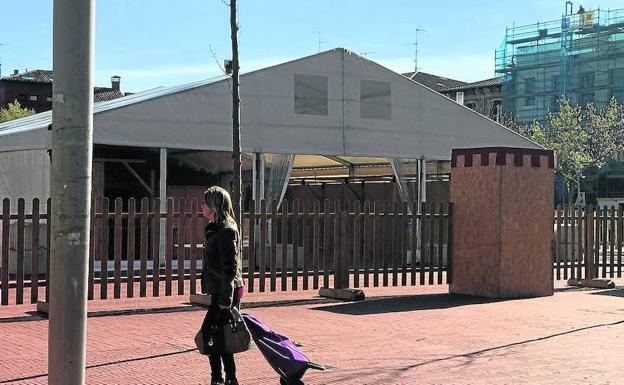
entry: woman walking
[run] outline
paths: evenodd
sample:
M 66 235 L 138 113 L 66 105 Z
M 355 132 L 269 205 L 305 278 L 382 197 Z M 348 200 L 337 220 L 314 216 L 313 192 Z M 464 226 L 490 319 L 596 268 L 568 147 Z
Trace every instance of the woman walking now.
M 221 330 L 223 317 L 228 315 L 228 309 L 239 306 L 241 297 L 243 292 L 242 267 L 239 245 L 240 234 L 235 219 L 231 199 L 229 193 L 221 187 L 214 186 L 205 191 L 202 207 L 202 214 L 209 222 L 205 229 L 204 257 L 201 284 L 203 293 L 211 296 L 210 306 L 201 328 L 205 342 L 209 338 L 211 330 L 215 328 Z M 209 355 L 211 370 L 211 385 L 238 385 L 234 355 L 224 352 Z M 223 347 L 222 341 L 216 341 Z M 224 382 L 223 370 L 226 374 Z

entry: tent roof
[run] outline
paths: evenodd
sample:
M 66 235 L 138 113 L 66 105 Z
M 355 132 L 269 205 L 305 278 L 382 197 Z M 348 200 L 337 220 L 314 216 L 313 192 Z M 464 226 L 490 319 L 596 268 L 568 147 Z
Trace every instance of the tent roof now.
M 499 146 L 536 148 L 540 146 L 487 118 L 420 84 L 345 49 L 339 48 L 241 75 L 241 134 L 243 152 L 286 153 L 351 157 L 450 159 L 452 148 Z M 221 77 L 180 86 L 154 89 L 94 105 L 94 143 L 110 145 L 229 151 L 232 145 L 231 126 L 231 94 L 228 78 Z M 49 111 L 0 125 L 0 151 L 49 148 L 51 143 L 49 127 L 53 116 Z

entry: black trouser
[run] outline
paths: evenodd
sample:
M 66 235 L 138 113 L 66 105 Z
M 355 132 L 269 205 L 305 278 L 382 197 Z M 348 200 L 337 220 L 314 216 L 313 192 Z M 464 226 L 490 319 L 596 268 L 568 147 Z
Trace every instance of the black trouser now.
M 222 370 L 222 362 L 226 378 L 230 379 L 234 379 L 236 376 L 236 367 L 234 357 L 234 355 L 230 353 L 223 353 L 219 355 L 209 355 L 209 358 L 211 370 L 211 377 L 217 379 L 223 379 Z
M 226 379 L 234 379 L 236 376 L 236 367 L 233 353 L 223 353 L 210 355 L 209 358 L 212 378 L 223 378 L 222 365 L 223 363 L 223 370 L 225 373 Z M 212 295 L 211 302 L 208 312 L 206 316 L 210 323 L 218 322 L 218 317 L 221 310 L 218 305 L 218 299 L 216 295 Z M 234 306 L 238 308 L 240 301 L 235 291 L 233 302 Z

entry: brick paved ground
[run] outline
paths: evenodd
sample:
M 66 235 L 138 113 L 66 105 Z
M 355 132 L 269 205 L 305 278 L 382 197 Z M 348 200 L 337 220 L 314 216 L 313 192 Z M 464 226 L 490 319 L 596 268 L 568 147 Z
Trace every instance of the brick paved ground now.
M 535 384 L 622 384 L 622 356 L 624 352 L 624 287 L 613 290 L 561 290 L 551 297 L 504 301 L 493 301 L 445 294 L 447 286 L 426 286 L 422 287 L 366 289 L 368 300 L 358 303 L 345 303 L 316 299 L 312 303 L 300 300 L 313 298 L 314 293 L 249 294 L 246 299 L 251 312 L 281 332 L 302 342 L 305 353 L 313 360 L 332 367 L 324 372 L 311 371 L 305 376 L 306 384 Z M 90 310 L 101 315 L 88 319 L 88 356 L 87 383 L 92 384 L 205 384 L 209 376 L 207 359 L 193 350 L 193 337 L 201 322 L 204 312 L 180 305 L 186 298 L 172 297 L 159 299 L 144 299 L 139 308 L 170 308 L 159 312 L 107 315 L 106 311 L 130 306 L 123 300 L 90 303 Z M 46 384 L 47 322 L 37 317 L 11 314 L 4 309 L 0 316 L 0 383 L 29 384 Z M 278 384 L 277 377 L 256 349 L 237 356 L 241 385 L 263 385 Z M 276 297 L 297 302 L 290 304 L 254 307 Z M 24 311 L 28 307 L 14 307 L 13 313 Z

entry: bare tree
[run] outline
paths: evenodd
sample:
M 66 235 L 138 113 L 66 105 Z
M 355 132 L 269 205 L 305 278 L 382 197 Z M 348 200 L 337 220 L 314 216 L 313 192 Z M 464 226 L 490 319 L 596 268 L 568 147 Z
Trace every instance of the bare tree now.
M 240 142 L 241 138 L 240 129 L 240 120 L 239 69 L 238 40 L 237 36 L 239 27 L 237 21 L 237 0 L 230 0 L 230 16 L 232 55 L 232 121 L 233 125 L 232 129 L 233 137 L 233 153 L 232 151 L 234 180 L 233 187 L 233 201 L 235 214 L 237 223 L 242 227 L 241 198 L 241 191 L 242 187 L 241 176 L 241 151 Z

